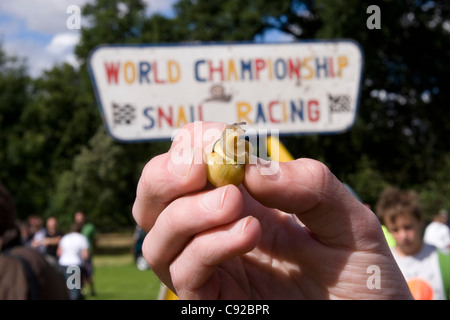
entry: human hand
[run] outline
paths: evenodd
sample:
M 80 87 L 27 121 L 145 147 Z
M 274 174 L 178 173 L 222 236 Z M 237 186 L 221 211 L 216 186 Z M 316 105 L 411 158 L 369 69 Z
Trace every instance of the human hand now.
M 143 245 L 143 254 L 152 269 L 164 283 L 182 299 L 397 299 L 412 298 L 406 283 L 386 243 L 376 216 L 366 207 L 352 196 L 324 164 L 310 159 L 301 159 L 281 164 L 272 176 L 261 174 L 271 163 L 247 164 L 244 184 L 238 187 L 231 185 L 213 189 L 207 182 L 205 163 L 201 161 L 203 149 L 211 146 L 226 125 L 215 123 L 201 123 L 201 130 L 194 130 L 197 123 L 187 125 L 182 129 L 189 134 L 175 139 L 169 152 L 155 157 L 145 166 L 138 184 L 136 199 L 133 208 L 133 215 L 137 223 L 148 232 Z M 368 283 L 371 265 L 379 269 L 379 286 L 372 288 Z

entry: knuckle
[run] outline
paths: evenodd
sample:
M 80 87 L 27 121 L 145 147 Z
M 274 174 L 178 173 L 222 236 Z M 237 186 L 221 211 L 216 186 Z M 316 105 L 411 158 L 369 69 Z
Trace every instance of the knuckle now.
M 150 268 L 153 270 L 157 269 L 158 265 L 156 257 L 153 256 L 154 251 L 151 247 L 151 243 L 152 243 L 149 239 L 149 234 L 147 234 L 142 245 L 142 253 Z
M 301 161 L 303 166 L 307 171 L 309 175 L 310 180 L 314 186 L 316 186 L 322 189 L 328 188 L 332 184 L 335 179 L 334 175 L 326 165 L 319 161 L 311 159 L 302 159 L 298 160 Z
M 188 275 L 186 271 L 185 273 L 185 268 L 180 268 L 180 264 L 177 258 L 176 260 L 171 263 L 169 267 L 169 272 L 171 280 L 172 283 L 174 287 L 178 289 L 184 287 L 188 281 L 190 277 Z
M 160 170 L 159 170 L 163 165 L 163 164 L 167 162 L 167 153 L 166 153 L 155 156 L 151 159 L 144 167 L 142 171 L 139 183 L 141 184 L 144 189 L 150 189 L 154 182 L 160 174 Z

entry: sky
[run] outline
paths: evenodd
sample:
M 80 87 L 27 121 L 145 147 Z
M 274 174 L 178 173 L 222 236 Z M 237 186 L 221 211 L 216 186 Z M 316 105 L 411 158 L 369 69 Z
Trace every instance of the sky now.
M 74 22 L 72 6 L 82 7 L 91 0 L 6 0 L 0 2 L 0 41 L 6 53 L 26 60 L 29 75 L 33 77 L 39 77 L 43 71 L 51 68 L 54 64 L 66 62 L 78 66 L 74 53 L 74 49 L 80 38 L 80 29 L 71 27 L 70 22 Z M 147 5 L 147 12 L 149 16 L 155 13 L 159 13 L 169 17 L 174 15 L 172 5 L 178 0 L 143 0 Z M 267 33 L 264 40 L 275 41 L 291 41 L 290 37 L 273 31 Z M 81 15 L 81 26 L 83 26 L 83 19 Z
M 72 22 L 74 11 L 70 10 L 74 4 L 80 8 L 90 0 L 15 0 L 13 1 L 0 1 L 0 41 L 7 54 L 25 58 L 29 73 L 33 77 L 38 77 L 44 70 L 49 69 L 56 63 L 68 62 L 76 67 L 77 63 L 74 53 L 74 49 L 80 38 L 80 30 L 71 26 L 67 21 Z M 147 14 L 151 15 L 157 12 L 168 16 L 173 15 L 172 4 L 177 0 L 145 0 L 148 8 Z M 84 19 L 81 15 L 81 27 Z

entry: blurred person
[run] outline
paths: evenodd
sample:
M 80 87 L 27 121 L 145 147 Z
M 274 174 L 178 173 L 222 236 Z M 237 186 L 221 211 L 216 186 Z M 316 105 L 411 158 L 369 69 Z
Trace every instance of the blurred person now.
M 449 299 L 450 281 L 449 277 L 450 271 L 450 257 L 449 253 L 439 252 L 435 247 L 424 242 L 421 235 L 423 224 L 422 209 L 419 202 L 417 193 L 412 190 L 403 190 L 396 188 L 390 187 L 382 192 L 376 206 L 376 212 L 380 219 L 394 238 L 396 243 L 391 250 L 402 272 L 415 299 L 426 300 L 442 300 Z
M 39 230 L 39 227 L 37 226 L 39 222 L 39 217 L 35 215 L 28 215 L 25 221 L 20 224 L 21 236 L 22 240 L 22 244 L 31 247 L 31 242 L 37 230 Z
M 386 243 L 378 220 L 371 210 L 355 198 L 325 165 L 312 159 L 299 159 L 287 162 L 267 162 L 259 159 L 246 165 L 243 184 L 237 187 L 232 184 L 216 188 L 208 183 L 205 162 L 193 160 L 202 158 L 203 152 L 211 152 L 212 145 L 222 133 L 227 124 L 210 122 L 189 123 L 179 130 L 168 152 L 152 158 L 143 169 L 138 183 L 132 213 L 137 223 L 147 234 L 142 247 L 143 253 L 151 268 L 163 283 L 181 299 L 412 299 L 408 286 Z M 381 271 L 378 284 L 369 285 L 368 268 L 378 266 Z M 274 164 L 278 170 L 269 176 L 263 172 Z
M 44 236 L 41 240 L 37 240 L 33 241 L 35 246 L 44 248 L 43 251 L 50 263 L 57 266 L 57 255 L 56 253 L 58 245 L 64 233 L 60 231 L 59 232 L 57 219 L 54 217 L 49 217 L 46 222 L 46 226 Z
M 57 256 L 56 252 L 59 242 L 63 236 L 63 232 L 58 229 L 58 222 L 56 218 L 54 217 L 50 217 L 47 219 L 46 226 L 46 232 L 44 242 L 45 247 L 46 245 L 46 254 L 56 258 Z
M 94 283 L 94 270 L 93 259 L 96 245 L 96 241 L 97 233 L 95 226 L 92 222 L 86 222 L 85 215 L 83 212 L 79 211 L 75 213 L 74 220 L 77 223 L 82 225 L 81 233 L 88 239 L 89 243 L 89 258 L 85 261 L 86 279 L 87 284 L 90 290 L 90 295 L 95 296 L 96 295 Z
M 38 242 L 43 239 L 45 231 L 45 230 L 43 226 L 43 221 L 41 217 L 36 215 L 29 215 L 27 218 L 26 225 L 28 226 L 28 230 L 24 230 L 23 234 L 25 238 L 23 240 L 25 245 L 37 248 L 38 246 Z M 45 250 L 42 248 L 38 251 L 42 252 Z
M 21 244 L 27 246 L 31 246 L 31 241 L 32 235 L 28 221 L 20 221 L 18 222 L 21 236 Z
M 424 237 L 424 241 L 429 244 L 433 245 L 437 248 L 443 250 L 450 250 L 450 229 L 447 224 L 448 220 L 448 213 L 446 209 L 441 209 L 430 224 L 425 228 Z
M 18 226 L 15 222 L 16 217 L 15 206 L 8 190 L 0 183 L 0 247 L 1 251 L 0 260 L 0 300 L 47 300 L 68 299 L 68 291 L 64 279 L 60 273 L 47 262 L 43 256 L 36 249 L 23 245 L 21 239 L 21 234 Z
M 79 277 L 79 286 L 77 287 L 69 288 L 69 292 L 71 300 L 78 300 L 82 299 L 82 288 L 84 283 L 85 273 L 85 262 L 89 257 L 89 245 L 88 240 L 85 236 L 81 234 L 82 225 L 78 223 L 73 223 L 70 228 L 70 232 L 62 237 L 57 248 L 57 255 L 59 258 L 58 262 L 61 267 L 62 272 L 65 276 L 67 280 L 72 274 L 73 267 L 76 266 L 80 272 L 78 275 Z
M 46 230 L 43 223 L 43 219 L 41 217 L 37 216 L 36 216 L 33 227 L 36 231 L 33 234 L 33 236 L 31 240 L 31 246 L 35 248 L 44 255 L 46 250 L 45 245 L 44 246 L 43 241 L 45 237 Z

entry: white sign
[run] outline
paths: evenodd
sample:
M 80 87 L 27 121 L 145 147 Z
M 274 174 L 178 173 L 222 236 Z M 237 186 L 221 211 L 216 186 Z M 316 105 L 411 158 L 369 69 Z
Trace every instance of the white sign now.
M 247 44 L 151 45 L 107 45 L 98 47 L 92 51 L 89 60 L 89 68 L 104 122 L 109 133 L 116 139 L 122 141 L 143 141 L 157 139 L 170 139 L 174 131 L 187 123 L 201 120 L 231 123 L 246 121 L 248 129 L 278 129 L 280 134 L 337 133 L 346 131 L 352 127 L 357 114 L 363 58 L 359 45 L 352 40 L 337 41 L 311 41 L 277 44 Z

